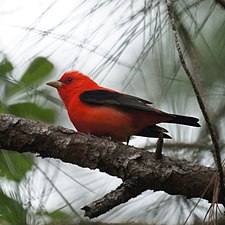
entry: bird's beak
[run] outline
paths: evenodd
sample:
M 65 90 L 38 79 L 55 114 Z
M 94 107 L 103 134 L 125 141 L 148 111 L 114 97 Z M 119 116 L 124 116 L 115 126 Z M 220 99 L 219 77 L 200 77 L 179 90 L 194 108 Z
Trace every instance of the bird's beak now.
M 61 87 L 63 83 L 59 81 L 52 81 L 54 82 L 50 82 L 46 83 L 47 85 L 57 88 Z

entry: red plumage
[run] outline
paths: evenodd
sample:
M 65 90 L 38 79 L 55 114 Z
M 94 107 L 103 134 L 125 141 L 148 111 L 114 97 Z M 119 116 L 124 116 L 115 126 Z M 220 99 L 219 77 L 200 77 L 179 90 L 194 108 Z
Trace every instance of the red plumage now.
M 178 115 L 166 113 L 152 107 L 150 102 L 146 100 L 122 93 L 106 88 L 100 86 L 88 77 L 76 71 L 65 73 L 58 81 L 46 83 L 49 85 L 57 88 L 59 94 L 64 103 L 71 121 L 77 130 L 80 132 L 92 134 L 98 136 L 110 136 L 113 140 L 120 141 L 125 141 L 129 140 L 130 136 L 134 135 L 150 137 L 158 137 L 162 132 L 165 138 L 171 138 L 164 132 L 168 132 L 165 129 L 155 125 L 162 122 L 175 123 L 199 127 L 198 120 L 197 118 Z

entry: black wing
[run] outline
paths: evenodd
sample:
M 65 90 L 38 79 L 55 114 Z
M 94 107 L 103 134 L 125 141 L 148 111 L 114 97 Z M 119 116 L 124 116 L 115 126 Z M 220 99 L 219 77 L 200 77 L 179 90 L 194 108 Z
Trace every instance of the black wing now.
M 80 96 L 80 100 L 85 103 L 89 104 L 104 105 L 109 105 L 116 106 L 124 108 L 127 108 L 139 110 L 152 112 L 156 112 L 158 114 L 167 114 L 163 112 L 156 110 L 151 106 L 152 102 L 136 97 L 129 95 L 111 91 L 105 90 L 89 90 L 91 91 L 86 91 L 81 94 Z
M 166 113 L 162 111 L 156 109 L 151 106 L 151 102 L 140 98 L 129 95 L 111 91 L 109 90 L 89 90 L 91 91 L 86 91 L 81 94 L 80 96 L 80 100 L 85 103 L 87 104 L 102 105 L 108 105 L 122 108 L 123 109 L 130 109 L 141 110 L 146 112 L 150 112 L 154 114 L 160 115 L 166 115 L 171 117 L 170 121 L 166 120 L 165 122 L 170 123 L 180 124 L 198 127 L 200 127 L 200 124 L 198 123 L 199 119 L 194 117 L 185 116 Z M 146 133 L 147 130 L 143 130 L 143 134 Z

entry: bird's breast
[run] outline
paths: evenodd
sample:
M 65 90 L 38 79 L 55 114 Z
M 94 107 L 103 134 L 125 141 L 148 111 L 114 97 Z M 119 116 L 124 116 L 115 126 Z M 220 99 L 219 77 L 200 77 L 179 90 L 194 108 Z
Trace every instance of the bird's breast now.
M 135 132 L 135 128 L 133 128 L 133 119 L 130 114 L 126 112 L 110 106 L 92 105 L 87 104 L 80 102 L 72 103 L 67 107 L 69 116 L 72 122 L 76 129 L 80 132 L 92 134 L 98 136 L 110 136 L 113 140 L 126 141 L 127 137 L 128 137 Z

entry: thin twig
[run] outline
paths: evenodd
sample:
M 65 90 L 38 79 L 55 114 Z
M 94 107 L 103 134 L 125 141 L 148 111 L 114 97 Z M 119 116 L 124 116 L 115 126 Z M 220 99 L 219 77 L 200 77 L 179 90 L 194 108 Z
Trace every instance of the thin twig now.
M 224 183 L 223 172 L 219 147 L 215 133 L 213 127 L 211 123 L 204 103 L 203 102 L 202 98 L 197 85 L 189 69 L 188 68 L 183 55 L 180 45 L 177 30 L 176 23 L 174 17 L 173 10 L 172 6 L 173 4 L 171 0 L 166 0 L 168 13 L 172 29 L 176 47 L 180 60 L 182 66 L 191 83 L 193 89 L 195 93 L 198 103 L 203 115 L 207 125 L 214 147 L 214 159 L 216 163 L 219 174 L 221 191 L 223 195 L 223 199 L 224 197 L 225 190 L 224 186 Z M 224 204 L 225 206 L 225 202 L 224 200 Z
M 216 175 L 214 175 L 209 183 L 205 189 L 202 195 L 198 200 L 194 207 L 190 212 L 188 216 L 183 224 L 184 225 L 186 225 L 191 216 L 191 215 L 194 211 L 199 203 L 202 199 L 208 190 L 208 189 L 213 182 L 215 182 L 216 177 L 214 176 Z M 211 209 L 212 204 L 210 207 Z M 205 218 L 207 215 L 206 213 Z

